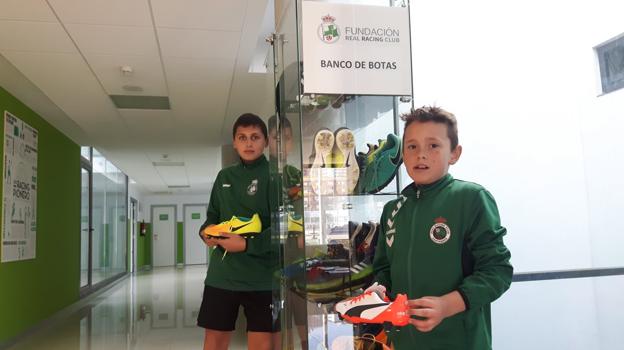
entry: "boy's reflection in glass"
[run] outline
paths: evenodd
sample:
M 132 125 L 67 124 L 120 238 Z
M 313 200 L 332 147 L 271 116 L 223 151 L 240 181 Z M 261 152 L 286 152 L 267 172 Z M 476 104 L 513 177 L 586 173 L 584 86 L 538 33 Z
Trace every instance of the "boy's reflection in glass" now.
M 282 265 L 286 266 L 296 263 L 304 259 L 304 236 L 302 222 L 302 211 L 303 207 L 302 192 L 302 175 L 301 170 L 287 163 L 289 155 L 293 148 L 293 130 L 289 119 L 273 116 L 268 119 L 269 149 L 270 163 L 272 167 L 281 167 L 282 171 L 280 178 L 281 195 L 278 201 L 279 206 L 283 207 L 283 217 L 278 218 L 281 226 L 287 226 L 281 229 L 281 233 L 287 231 L 286 235 L 282 235 L 281 245 Z M 283 315 L 286 319 L 285 331 L 289 331 L 292 319 L 301 342 L 301 349 L 307 349 L 307 317 L 306 302 L 304 298 L 294 292 L 293 282 L 297 279 L 303 279 L 304 275 L 287 278 L 284 287 L 284 311 Z

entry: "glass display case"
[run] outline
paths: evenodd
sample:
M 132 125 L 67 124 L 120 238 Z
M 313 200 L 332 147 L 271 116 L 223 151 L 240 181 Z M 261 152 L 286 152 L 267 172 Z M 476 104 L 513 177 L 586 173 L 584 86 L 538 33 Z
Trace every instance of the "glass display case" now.
M 353 325 L 342 320 L 333 309 L 337 301 L 360 294 L 373 280 L 372 260 L 374 256 L 383 205 L 399 195 L 402 183 L 399 170 L 402 163 L 399 114 L 411 108 L 411 96 L 377 96 L 334 94 L 304 94 L 305 63 L 301 61 L 299 28 L 301 1 L 294 1 L 276 9 L 278 34 L 272 36 L 276 102 L 276 114 L 269 126 L 269 136 L 275 144 L 270 149 L 271 176 L 278 185 L 274 190 L 278 198 L 272 224 L 275 240 L 279 242 L 280 269 L 276 274 L 275 308 L 282 330 L 282 349 L 332 349 L 383 348 L 384 331 L 381 325 Z M 366 1 L 381 6 L 394 6 L 395 1 Z M 372 345 L 362 346 L 362 341 Z

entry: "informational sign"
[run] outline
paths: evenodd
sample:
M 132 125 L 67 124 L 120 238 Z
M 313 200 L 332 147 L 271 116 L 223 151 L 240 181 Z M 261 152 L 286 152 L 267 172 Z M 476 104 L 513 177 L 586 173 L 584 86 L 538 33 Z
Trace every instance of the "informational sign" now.
M 3 191 L 2 236 L 2 246 L 1 261 L 6 262 L 32 259 L 36 258 L 36 217 L 38 140 L 38 132 L 29 125 L 5 110 L 4 115 L 4 146 Z
M 410 40 L 408 8 L 403 7 L 393 7 L 341 4 L 307 1 L 303 1 L 302 11 L 303 71 L 304 93 L 333 94 L 389 95 L 408 96 L 412 94 L 411 81 Z

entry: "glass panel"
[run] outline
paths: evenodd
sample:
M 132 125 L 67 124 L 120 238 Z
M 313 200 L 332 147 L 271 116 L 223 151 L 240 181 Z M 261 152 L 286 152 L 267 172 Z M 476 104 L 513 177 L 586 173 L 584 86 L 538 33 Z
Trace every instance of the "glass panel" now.
M 335 302 L 361 292 L 372 280 L 372 258 L 379 220 L 384 204 L 397 197 L 400 185 L 396 175 L 401 162 L 401 139 L 397 132 L 398 113 L 406 111 L 411 107 L 411 98 L 401 100 L 393 96 L 303 94 L 305 62 L 301 62 L 299 33 L 301 1 L 285 2 L 282 9 L 276 9 L 279 34 L 274 37 L 274 52 L 276 91 L 276 112 L 278 116 L 277 149 L 271 160 L 272 168 L 282 181 L 281 206 L 279 211 L 282 273 L 281 290 L 284 306 L 282 313 L 282 344 L 284 348 L 305 349 L 328 349 L 344 340 L 352 343 L 368 331 L 340 321 L 333 309 Z M 382 151 L 386 155 L 393 154 L 383 168 L 377 166 Z M 388 6 L 389 1 L 370 1 L 365 4 Z
M 86 169 L 81 169 L 81 253 L 80 286 L 83 287 L 89 285 L 89 278 L 88 274 L 89 264 L 89 217 L 90 213 L 89 198 L 89 191 L 90 187 L 89 178 L 89 173 Z
M 92 220 L 93 224 L 92 241 L 92 284 L 100 282 L 106 278 L 106 246 L 105 241 L 106 221 L 106 195 L 107 181 L 105 175 L 105 158 L 95 150 L 93 152 L 93 212 Z
M 108 220 L 108 233 L 107 237 L 108 245 L 109 269 L 107 277 L 111 277 L 124 272 L 126 268 L 126 261 L 125 263 L 127 244 L 126 238 L 127 228 L 126 221 L 125 184 L 125 175 L 111 163 L 107 161 L 106 166 L 108 183 L 107 194 L 107 206 L 110 220 Z
M 95 150 L 93 150 L 93 255 L 92 260 L 94 284 L 98 282 L 117 275 L 126 271 L 127 231 L 126 176 L 122 172 Z
M 90 153 L 91 147 L 86 146 L 82 146 L 81 149 L 81 156 L 86 159 L 90 161 L 91 161 L 90 157 L 91 157 Z
M 304 296 L 294 290 L 296 279 L 301 282 L 300 275 L 297 271 L 288 270 L 287 266 L 295 266 L 305 259 L 305 252 L 303 222 L 303 203 L 301 140 L 301 120 L 299 112 L 299 103 L 300 89 L 299 78 L 301 74 L 297 49 L 297 32 L 295 8 L 295 2 L 283 2 L 287 9 L 277 9 L 276 13 L 283 14 L 277 21 L 282 24 L 274 40 L 274 52 L 276 91 L 276 113 L 279 119 L 278 128 L 279 134 L 278 156 L 270 158 L 272 169 L 278 170 L 281 181 L 281 204 L 279 233 L 283 253 L 281 263 L 284 267 L 284 273 L 290 276 L 282 280 L 281 297 L 284 307 L 281 317 L 282 341 L 282 348 L 300 349 L 307 348 L 307 302 Z

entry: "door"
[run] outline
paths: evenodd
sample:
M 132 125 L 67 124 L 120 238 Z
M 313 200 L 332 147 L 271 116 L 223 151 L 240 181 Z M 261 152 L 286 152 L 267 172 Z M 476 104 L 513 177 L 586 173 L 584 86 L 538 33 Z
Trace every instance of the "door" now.
M 80 288 L 83 289 L 88 288 L 92 283 L 90 260 L 91 252 L 90 248 L 91 246 L 92 221 L 91 198 L 91 186 L 92 182 L 91 169 L 88 165 L 84 165 L 81 169 L 81 246 L 80 269 Z
M 186 265 L 206 264 L 208 260 L 208 249 L 198 236 L 199 229 L 206 219 L 207 206 L 205 203 L 200 205 L 184 205 L 184 261 Z
M 170 206 L 152 206 L 152 213 L 151 217 L 153 230 L 152 231 L 153 252 L 152 259 L 154 267 L 171 266 L 175 266 L 175 260 L 176 242 L 175 238 L 176 207 L 172 205 Z

